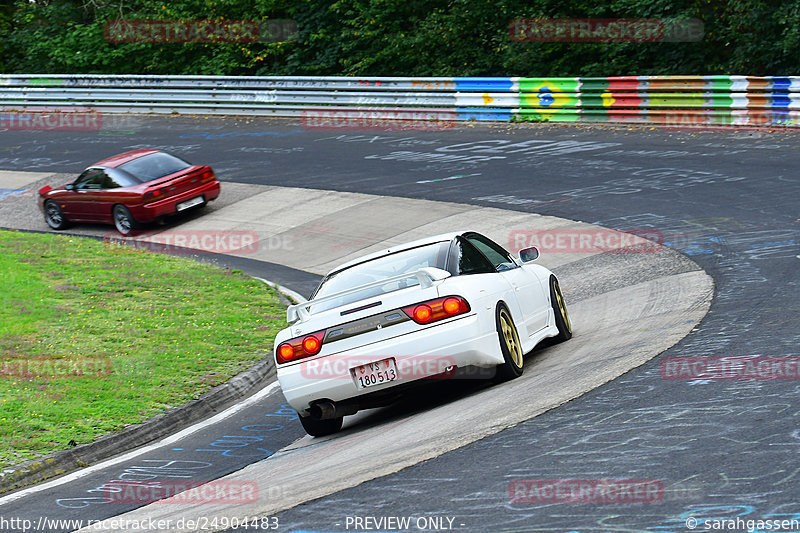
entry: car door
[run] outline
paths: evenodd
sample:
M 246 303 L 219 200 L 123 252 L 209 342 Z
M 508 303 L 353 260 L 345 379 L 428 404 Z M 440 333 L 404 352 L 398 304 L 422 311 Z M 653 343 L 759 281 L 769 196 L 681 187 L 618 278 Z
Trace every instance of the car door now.
M 548 310 L 548 299 L 539 280 L 535 275 L 519 266 L 509 252 L 493 241 L 480 234 L 472 233 L 464 237 L 490 261 L 495 269 L 512 286 L 522 318 L 522 324 L 518 325 L 521 334 L 526 333 L 529 338 L 547 326 Z
M 76 220 L 93 221 L 97 221 L 102 219 L 98 212 L 97 206 L 97 202 L 102 192 L 103 183 L 105 178 L 105 174 L 102 168 L 89 168 L 83 172 L 73 184 L 73 195 L 69 202 L 69 212 L 64 213 L 69 217 Z
M 129 204 L 130 198 L 136 194 L 129 192 L 123 192 L 123 188 L 136 184 L 131 178 L 113 168 L 104 168 L 100 184 L 100 189 L 93 193 L 93 204 L 86 207 L 92 212 L 93 217 L 102 222 L 113 222 L 113 217 L 112 213 L 113 207 L 116 203 Z

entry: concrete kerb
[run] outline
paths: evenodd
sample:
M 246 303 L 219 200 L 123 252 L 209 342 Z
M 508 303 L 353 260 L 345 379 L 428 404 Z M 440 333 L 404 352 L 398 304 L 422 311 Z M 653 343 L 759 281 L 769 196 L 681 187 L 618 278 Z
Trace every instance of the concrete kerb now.
M 291 304 L 303 303 L 308 300 L 300 294 L 288 288 L 268 280 L 258 277 L 253 278 L 263 282 L 277 291 L 281 295 L 289 299 Z

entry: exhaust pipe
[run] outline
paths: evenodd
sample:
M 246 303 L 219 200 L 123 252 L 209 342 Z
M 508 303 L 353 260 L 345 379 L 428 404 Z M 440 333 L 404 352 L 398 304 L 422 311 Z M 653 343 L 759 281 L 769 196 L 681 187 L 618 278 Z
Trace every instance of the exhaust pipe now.
M 335 403 L 331 401 L 320 401 L 310 406 L 309 411 L 311 417 L 317 420 L 322 420 L 331 419 L 354 414 L 360 409 L 357 403 Z

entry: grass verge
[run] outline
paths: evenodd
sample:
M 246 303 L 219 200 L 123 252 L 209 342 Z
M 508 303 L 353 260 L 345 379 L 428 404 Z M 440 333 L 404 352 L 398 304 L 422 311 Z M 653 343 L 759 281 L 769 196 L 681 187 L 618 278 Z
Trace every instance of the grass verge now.
M 75 237 L 0 231 L 0 450 L 0 468 L 93 440 L 104 433 L 114 432 L 197 397 L 271 353 L 275 334 L 285 326 L 285 309 L 274 290 L 238 272 L 223 270 L 186 259 Z

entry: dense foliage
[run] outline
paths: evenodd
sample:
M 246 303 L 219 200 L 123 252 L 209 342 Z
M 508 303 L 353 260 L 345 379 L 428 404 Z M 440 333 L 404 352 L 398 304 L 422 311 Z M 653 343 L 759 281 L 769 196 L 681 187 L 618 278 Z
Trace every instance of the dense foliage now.
M 586 0 L 325 0 L 184 0 L 176 3 L 160 0 L 17 0 L 0 4 L 0 68 L 4 72 L 37 73 L 90 73 L 292 75 L 587 76 L 671 74 L 797 74 L 800 61 L 800 0 Z M 703 20 L 705 34 L 700 42 L 552 43 L 515 42 L 509 38 L 509 23 L 516 18 L 691 18 Z M 291 19 L 298 23 L 299 33 L 284 42 L 192 42 L 188 43 L 108 42 L 103 31 L 109 22 L 117 20 L 240 20 Z

